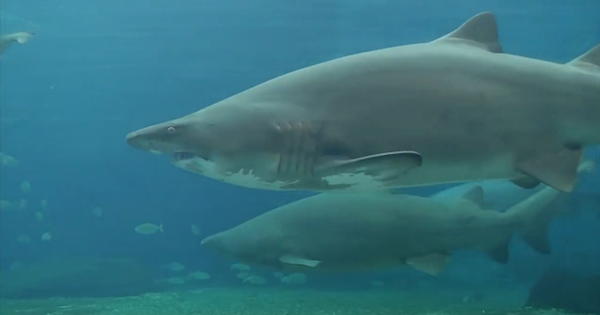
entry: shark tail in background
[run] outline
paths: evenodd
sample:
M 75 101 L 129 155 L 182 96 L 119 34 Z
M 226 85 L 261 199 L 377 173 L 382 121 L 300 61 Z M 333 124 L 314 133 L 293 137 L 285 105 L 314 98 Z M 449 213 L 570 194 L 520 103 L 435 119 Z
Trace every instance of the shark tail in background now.
M 505 213 L 513 218 L 517 223 L 517 229 L 524 241 L 535 250 L 543 254 L 550 254 L 551 250 L 547 236 L 548 232 L 548 228 L 552 220 L 560 211 L 560 207 L 553 207 L 552 204 L 564 193 L 548 186 L 516 205 L 508 209 Z M 578 169 L 578 174 L 594 172 L 596 162 L 588 160 L 581 163 Z

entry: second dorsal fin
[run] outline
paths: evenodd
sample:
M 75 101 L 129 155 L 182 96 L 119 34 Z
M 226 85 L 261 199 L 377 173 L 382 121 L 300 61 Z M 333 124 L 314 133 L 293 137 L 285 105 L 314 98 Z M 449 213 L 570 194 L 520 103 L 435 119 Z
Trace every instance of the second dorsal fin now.
M 577 67 L 583 69 L 600 73 L 600 43 L 595 46 L 582 55 L 570 61 L 567 65 Z
M 463 194 L 462 198 L 471 202 L 478 206 L 479 208 L 483 208 L 484 206 L 484 193 L 483 188 L 479 185 L 477 185 L 470 189 L 466 192 Z

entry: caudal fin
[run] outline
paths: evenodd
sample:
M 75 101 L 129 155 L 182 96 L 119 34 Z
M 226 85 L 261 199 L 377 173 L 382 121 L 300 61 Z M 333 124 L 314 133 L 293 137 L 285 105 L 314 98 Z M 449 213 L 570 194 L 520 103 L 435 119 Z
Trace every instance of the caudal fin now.
M 548 228 L 554 216 L 558 214 L 561 209 L 553 203 L 564 193 L 554 188 L 548 186 L 506 211 L 506 215 L 512 216 L 517 224 L 518 230 L 523 240 L 531 247 L 535 250 L 543 254 L 549 254 L 551 250 L 547 237 Z M 577 174 L 588 173 L 594 170 L 595 163 L 592 161 L 585 161 L 580 164 Z
M 553 207 L 552 203 L 563 193 L 551 187 L 546 187 L 523 201 L 512 207 L 505 212 L 507 216 L 512 216 L 517 225 L 517 229 L 524 241 L 535 250 L 543 254 L 549 254 L 551 251 L 547 236 L 548 227 L 557 211 L 557 207 Z

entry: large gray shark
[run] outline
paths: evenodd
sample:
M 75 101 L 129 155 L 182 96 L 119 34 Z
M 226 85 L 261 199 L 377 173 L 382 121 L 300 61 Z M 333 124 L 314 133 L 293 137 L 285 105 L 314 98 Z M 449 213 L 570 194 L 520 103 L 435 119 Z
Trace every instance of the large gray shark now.
M 129 133 L 127 140 L 131 146 L 147 151 L 171 155 L 173 164 L 183 169 L 236 185 L 271 190 L 352 191 L 374 191 L 402 187 L 494 179 L 508 179 L 522 187 L 532 188 L 541 182 L 564 192 L 573 191 L 577 168 L 585 145 L 600 144 L 600 45 L 565 65 L 503 53 L 498 41 L 496 20 L 492 13 L 480 13 L 452 32 L 431 42 L 396 47 L 352 55 L 298 70 L 268 81 L 186 116 Z
M 509 257 L 508 249 L 509 241 L 515 232 L 519 232 L 527 243 L 541 253 L 550 253 L 550 248 L 546 239 L 547 227 L 554 213 L 550 204 L 562 193 L 548 186 L 504 212 L 481 209 L 483 189 L 477 186 L 466 193 L 462 199 L 449 202 L 440 202 L 429 198 L 408 195 L 376 194 L 371 193 L 337 194 L 326 193 L 310 197 L 285 205 L 243 223 L 231 229 L 205 238 L 202 245 L 220 252 L 243 262 L 263 265 L 285 270 L 308 269 L 327 271 L 360 271 L 395 267 L 406 264 L 431 274 L 436 274 L 442 270 L 451 252 L 461 249 L 473 249 L 487 251 L 493 259 L 501 263 L 507 262 Z
M 28 42 L 35 34 L 31 32 L 20 32 L 16 33 L 13 33 L 0 37 L 0 54 L 4 53 L 12 44 L 17 43 L 23 44 L 24 43 Z

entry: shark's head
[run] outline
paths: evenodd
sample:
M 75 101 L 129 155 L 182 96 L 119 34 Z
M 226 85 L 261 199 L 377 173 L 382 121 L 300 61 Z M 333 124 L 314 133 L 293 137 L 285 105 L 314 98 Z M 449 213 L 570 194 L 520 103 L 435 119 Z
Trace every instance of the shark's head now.
M 278 265 L 277 255 L 270 255 L 272 249 L 266 245 L 269 244 L 267 234 L 256 231 L 250 231 L 253 233 L 246 233 L 238 230 L 238 228 L 234 228 L 207 237 L 201 241 L 201 246 L 217 252 L 222 255 L 229 257 L 242 262 L 276 266 Z
M 279 139 L 275 127 L 267 120 L 262 118 L 259 112 L 254 112 L 242 109 L 236 110 L 211 106 L 192 114 L 176 119 L 151 126 L 132 132 L 126 138 L 129 145 L 151 153 L 169 155 L 173 164 L 180 168 L 228 183 L 248 187 L 255 187 L 269 189 L 278 189 L 277 174 L 279 159 L 277 148 Z

